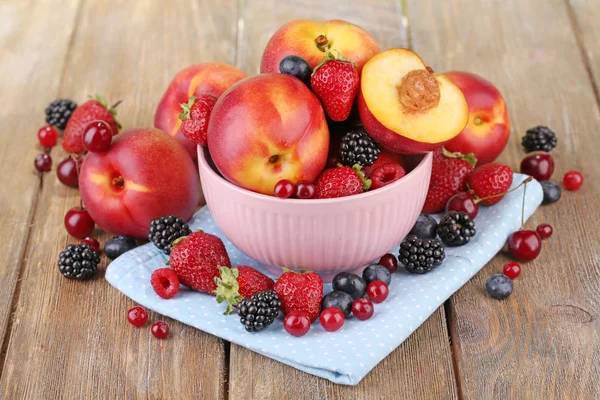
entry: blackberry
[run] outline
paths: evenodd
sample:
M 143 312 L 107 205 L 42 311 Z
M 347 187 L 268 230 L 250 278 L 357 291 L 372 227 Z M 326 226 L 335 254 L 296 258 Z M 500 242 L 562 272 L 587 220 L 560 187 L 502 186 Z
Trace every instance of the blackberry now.
M 98 265 L 100 261 L 99 255 L 93 248 L 86 244 L 80 244 L 76 245 L 68 245 L 60 254 L 58 264 L 59 269 L 63 276 L 70 279 L 81 280 L 85 280 L 91 278 L 96 274 Z
M 461 246 L 469 242 L 471 238 L 476 234 L 475 224 L 471 219 L 466 212 L 450 211 L 442 218 L 437 228 L 437 233 L 444 244 L 451 246 Z
M 183 219 L 174 215 L 157 218 L 151 221 L 148 239 L 166 254 L 169 255 L 171 251 L 172 242 L 181 237 L 189 235 L 191 231 L 189 227 Z
M 340 150 L 340 155 L 341 163 L 347 166 L 352 166 L 358 164 L 364 167 L 372 165 L 378 158 L 380 150 L 377 144 L 367 133 L 363 128 L 355 128 L 346 134 L 342 139 Z
M 401 245 L 398 259 L 410 273 L 423 274 L 428 272 L 442 264 L 445 258 L 445 252 L 442 244 L 437 238 L 431 239 L 421 239 L 411 234 Z
M 46 118 L 46 122 L 50 125 L 52 125 L 62 130 L 64 130 L 70 117 L 77 106 L 76 103 L 68 99 L 58 99 L 51 102 L 45 110 Z
M 522 139 L 522 146 L 525 148 L 526 152 L 541 151 L 549 152 L 556 146 L 557 142 L 557 138 L 554 132 L 547 127 L 543 126 L 539 126 L 527 130 L 526 135 Z
M 238 308 L 238 313 L 240 316 L 240 321 L 248 332 L 257 332 L 269 326 L 275 319 L 278 315 L 281 308 L 281 303 L 276 292 L 273 290 L 267 290 L 254 295 L 249 299 L 245 299 L 240 302 Z

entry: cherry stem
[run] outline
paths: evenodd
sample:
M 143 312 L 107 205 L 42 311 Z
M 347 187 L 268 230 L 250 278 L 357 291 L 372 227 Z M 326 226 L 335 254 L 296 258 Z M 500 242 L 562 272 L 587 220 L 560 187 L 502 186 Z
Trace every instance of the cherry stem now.
M 75 161 L 76 167 L 76 172 L 78 181 L 79 181 L 80 171 L 80 162 L 79 164 L 80 155 L 75 153 L 73 154 L 71 154 L 70 157 Z M 81 196 L 79 196 L 80 208 L 83 209 L 84 209 L 83 201 L 82 200 Z
M 506 195 L 507 194 L 517 190 L 518 189 L 522 186 L 525 185 L 530 182 L 533 178 L 530 176 L 527 178 L 516 187 L 512 189 L 505 192 L 485 197 L 481 198 L 476 197 L 474 200 L 475 204 L 477 204 L 482 201 Z M 470 188 L 469 189 L 470 194 L 474 194 Z
M 525 205 L 526 197 L 526 193 L 527 183 L 532 180 L 530 176 L 529 178 L 522 182 L 523 185 L 524 183 L 524 189 L 522 207 L 522 221 L 521 230 L 523 230 L 525 221 L 524 217 Z
M 116 108 L 117 106 L 121 104 L 122 100 L 119 100 L 110 107 L 112 109 Z

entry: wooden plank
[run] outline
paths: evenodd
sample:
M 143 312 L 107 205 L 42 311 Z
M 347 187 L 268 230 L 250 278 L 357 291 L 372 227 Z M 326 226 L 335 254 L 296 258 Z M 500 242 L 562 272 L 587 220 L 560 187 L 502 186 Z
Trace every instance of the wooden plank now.
M 58 91 L 65 59 L 77 12 L 77 0 L 67 1 L 58 9 L 48 2 L 18 1 L 0 3 L 0 14 L 3 20 L 0 29 L 0 100 L 3 104 L 0 116 L 0 158 L 3 164 L 0 175 L 3 188 L 0 192 L 0 202 L 2 209 L 0 216 L 0 306 L 0 337 L 4 339 L 10 316 L 13 294 L 17 285 L 21 263 L 26 247 L 31 218 L 41 186 L 41 180 L 33 167 L 33 159 L 43 150 L 37 141 L 36 131 L 44 124 L 44 109 Z
M 553 152 L 556 163 L 554 180 L 560 181 L 567 170 L 574 168 L 582 171 L 588 180 L 580 192 L 565 192 L 558 204 L 541 208 L 527 225 L 530 229 L 545 221 L 554 226 L 554 236 L 546 242 L 539 258 L 525 265 L 522 276 L 515 283 L 515 293 L 505 301 L 496 301 L 485 295 L 484 282 L 490 274 L 500 272 L 507 257 L 499 256 L 451 299 L 450 327 L 461 397 L 477 399 L 504 398 L 599 398 L 600 394 L 598 379 L 600 375 L 600 342 L 598 314 L 600 307 L 600 238 L 595 211 L 600 200 L 600 188 L 596 184 L 600 171 L 600 158 L 595 154 L 600 121 L 600 114 L 569 18 L 566 5 L 562 0 L 515 0 L 478 2 L 477 6 L 467 0 L 448 2 L 414 0 L 407 3 L 413 46 L 435 70 L 466 70 L 480 74 L 495 83 L 507 99 L 512 125 L 511 140 L 501 159 L 516 169 L 523 154 L 519 139 L 528 128 L 540 124 L 550 126 L 559 135 L 559 145 Z
M 356 399 L 379 398 L 398 398 L 399 393 L 416 398 L 456 398 L 456 392 L 443 307 L 441 308 L 404 343 L 381 363 L 356 387 L 341 386 L 302 372 L 233 344 L 231 343 L 229 385 L 230 399 L 260 398 L 287 399 L 344 398 Z M 361 26 L 372 34 L 383 48 L 406 46 L 406 35 L 402 25 L 402 17 L 399 1 L 373 1 L 370 5 L 363 1 L 262 1 L 251 1 L 242 13 L 244 29 L 239 40 L 238 57 L 238 67 L 245 69 L 248 73 L 258 73 L 262 52 L 272 33 L 287 21 L 303 18 L 322 20 L 333 19 L 344 19 Z
M 59 274 L 56 265 L 59 253 L 67 243 L 74 242 L 61 226 L 64 213 L 79 202 L 77 192 L 62 186 L 52 174 L 45 178 L 27 252 L 23 277 L 0 386 L 0 398 L 54 399 L 59 398 L 85 399 L 148 398 L 194 398 L 211 399 L 225 397 L 223 382 L 226 365 L 224 343 L 217 338 L 170 320 L 171 333 L 167 341 L 157 341 L 149 332 L 150 323 L 159 319 L 159 315 L 151 314 L 149 323 L 142 328 L 134 328 L 127 322 L 126 311 L 135 304 L 107 284 L 101 272 L 96 279 L 86 283 L 69 281 Z M 173 75 L 182 68 L 196 62 L 207 61 L 234 62 L 237 2 L 233 1 L 190 0 L 145 2 L 116 0 L 108 2 L 82 2 L 80 19 L 66 66 L 60 96 L 83 100 L 90 93 L 102 93 L 110 100 L 122 99 L 119 118 L 124 127 L 151 126 L 154 109 Z M 46 34 L 27 48 L 33 54 L 48 46 L 48 40 L 54 40 L 52 34 Z M 45 8 L 65 12 L 62 2 L 54 1 Z M 54 149 L 53 155 L 57 161 L 66 156 L 62 149 Z M 40 86 L 32 85 L 27 90 L 29 100 Z M 49 19 L 42 12 L 35 25 L 44 24 Z M 44 93 L 43 103 L 57 95 Z M 103 244 L 107 235 L 95 232 Z M 29 21 L 23 21 L 21 30 L 30 27 Z M 49 67 L 39 59 L 38 68 Z M 16 86 L 4 96 L 22 89 Z M 32 157 L 26 157 L 28 171 Z M 52 75 L 61 75 L 52 67 Z M 41 103 L 36 110 L 44 110 Z

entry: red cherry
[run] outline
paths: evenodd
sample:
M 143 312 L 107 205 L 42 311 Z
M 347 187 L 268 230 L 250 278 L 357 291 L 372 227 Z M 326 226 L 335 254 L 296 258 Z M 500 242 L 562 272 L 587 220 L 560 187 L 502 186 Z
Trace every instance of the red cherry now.
M 90 246 L 91 247 L 98 253 L 100 252 L 100 246 L 99 242 L 95 238 L 89 237 L 85 237 L 82 241 L 82 243 L 84 243 Z
M 576 191 L 582 186 L 583 182 L 583 177 L 581 173 L 575 170 L 570 170 L 564 175 L 563 179 L 563 183 L 566 189 L 570 191 Z
M 131 308 L 128 312 L 128 321 L 133 325 L 137 327 L 139 327 L 145 324 L 148 318 L 148 314 L 147 314 L 146 310 L 139 306 L 138 306 Z
M 49 125 L 46 125 L 39 129 L 37 133 L 38 139 L 40 143 L 43 147 L 49 148 L 53 147 L 57 144 L 58 138 L 58 134 L 55 128 Z
M 281 180 L 275 185 L 274 192 L 275 196 L 279 198 L 287 198 L 291 197 L 294 193 L 296 188 L 295 187 L 295 186 L 291 181 L 287 180 Z
M 539 255 L 542 246 L 541 239 L 535 231 L 531 230 L 520 230 L 510 235 L 507 242 L 509 251 L 513 257 L 520 261 L 524 262 L 533 260 Z
M 344 323 L 345 319 L 344 315 L 342 311 L 336 307 L 329 307 L 322 311 L 320 315 L 320 322 L 324 329 L 330 332 L 336 331 L 342 327 Z
M 77 170 L 78 166 L 81 167 L 82 160 L 80 157 L 76 162 L 73 157 L 69 157 L 64 160 L 58 164 L 56 171 L 59 181 L 65 185 L 71 187 L 78 188 L 78 174 Z
M 503 270 L 503 274 L 512 280 L 516 279 L 520 274 L 521 272 L 521 267 L 519 263 L 515 262 L 509 262 L 504 265 Z
M 290 334 L 294 336 L 300 337 L 304 335 L 309 331 L 311 324 L 310 319 L 306 313 L 302 311 L 298 311 L 294 310 L 289 312 L 284 319 L 284 327 L 286 331 Z
M 389 288 L 387 284 L 379 280 L 376 280 L 369 283 L 367 287 L 366 292 L 369 297 L 372 301 L 376 303 L 380 303 L 384 301 L 388 297 L 389 293 Z
M 472 221 L 477 215 L 478 213 L 478 205 L 471 194 L 467 192 L 460 192 L 455 195 L 451 197 L 448 201 L 446 205 L 446 212 L 447 214 L 449 211 L 466 212 Z
M 111 143 L 113 134 L 112 129 L 106 122 L 100 120 L 89 122 L 84 129 L 82 136 L 83 145 L 91 152 L 103 152 L 109 149 Z
M 536 231 L 540 237 L 542 239 L 546 239 L 552 236 L 553 230 L 552 226 L 548 224 L 540 224 L 536 229 Z
M 545 152 L 539 152 L 527 156 L 522 161 L 520 165 L 520 172 L 531 176 L 537 180 L 542 181 L 550 179 L 554 171 L 554 161 L 551 155 Z
M 296 197 L 300 199 L 310 199 L 314 197 L 316 192 L 315 186 L 311 183 L 306 181 L 300 181 L 296 186 Z
M 40 154 L 35 158 L 34 162 L 34 166 L 38 172 L 47 172 L 51 170 L 52 162 L 52 158 L 47 154 Z
M 362 320 L 366 320 L 370 318 L 374 313 L 374 308 L 372 302 L 367 299 L 363 298 L 359 298 L 352 303 L 352 312 L 358 319 Z
M 167 337 L 169 333 L 169 328 L 168 324 L 162 321 L 156 321 L 151 327 L 151 332 L 153 336 L 159 339 L 163 339 Z
M 395 255 L 388 253 L 381 257 L 378 263 L 380 265 L 386 268 L 390 273 L 394 273 L 397 270 L 398 266 L 398 261 Z
M 67 211 L 67 212 L 64 218 L 64 224 L 69 234 L 77 238 L 82 239 L 90 235 L 94 228 L 95 224 L 87 211 L 87 210 L 76 207 Z

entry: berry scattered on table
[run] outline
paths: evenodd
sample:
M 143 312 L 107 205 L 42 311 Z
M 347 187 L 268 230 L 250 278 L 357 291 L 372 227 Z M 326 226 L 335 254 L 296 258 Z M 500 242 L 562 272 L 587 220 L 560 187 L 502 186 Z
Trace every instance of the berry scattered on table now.
M 523 262 L 530 261 L 536 258 L 539 254 L 541 252 L 542 244 L 541 240 L 537 232 L 530 230 L 519 230 L 510 235 L 507 242 L 510 254 L 516 259 Z
M 339 309 L 335 307 L 331 307 L 323 310 L 320 315 L 320 322 L 324 329 L 329 332 L 333 332 L 339 330 L 343 326 L 345 319 L 344 313 Z
M 117 258 L 128 251 L 132 250 L 137 247 L 136 241 L 132 238 L 128 236 L 121 235 L 119 236 L 114 236 L 109 239 L 105 242 L 104 249 L 104 253 L 111 261 Z
M 302 58 L 298 56 L 294 55 L 289 55 L 282 59 L 279 65 L 279 70 L 281 73 L 290 75 L 295 77 L 299 79 L 307 85 L 310 85 L 310 81 L 311 77 L 312 69 L 308 63 Z
M 275 185 L 274 192 L 275 196 L 279 198 L 288 198 L 292 197 L 295 193 L 296 188 L 295 186 L 290 180 L 284 179 L 285 180 L 281 180 Z
M 375 169 L 372 173 L 370 177 L 372 181 L 371 190 L 378 189 L 385 186 L 390 184 L 400 179 L 406 175 L 406 173 L 402 166 L 395 164 L 391 164 L 387 163 Z
M 100 259 L 98 253 L 91 247 L 86 244 L 81 244 L 77 245 L 68 245 L 60 254 L 58 264 L 59 270 L 64 277 L 77 280 L 86 280 L 92 277 L 96 274 Z
M 58 139 L 58 134 L 55 128 L 50 125 L 46 125 L 39 129 L 37 133 L 38 139 L 40 143 L 43 147 L 48 148 L 54 147 L 57 143 Z
M 410 273 L 423 274 L 428 272 L 442 264 L 445 258 L 445 251 L 443 246 L 439 239 L 421 239 L 415 236 L 408 236 L 405 241 L 400 244 L 400 249 L 398 259 Z
M 85 126 L 82 133 L 82 139 L 84 147 L 91 152 L 104 152 L 109 149 L 112 141 L 113 133 L 111 127 L 104 121 L 99 120 L 97 121 L 92 121 Z
M 203 94 L 199 96 L 192 96 L 188 99 L 188 103 L 184 103 L 180 104 L 182 111 L 179 116 L 181 122 L 181 130 L 185 138 L 195 143 L 203 146 L 207 146 L 207 133 L 210 116 L 217 100 L 216 97 L 210 94 Z
M 513 291 L 513 284 L 512 280 L 508 277 L 502 274 L 493 274 L 487 279 L 486 284 L 486 289 L 489 295 L 494 298 L 499 299 L 503 299 L 509 296 Z
M 64 160 L 59 163 L 56 170 L 57 176 L 60 182 L 67 186 L 75 188 L 79 187 L 78 186 L 78 168 L 80 168 L 82 163 L 82 159 L 78 156 L 75 160 L 73 156 L 69 156 Z
M 345 134 L 341 141 L 340 152 L 340 159 L 342 164 L 351 167 L 357 164 L 363 167 L 372 165 L 377 159 L 380 152 L 379 146 L 368 134 L 362 127 L 357 127 Z
M 547 224 L 541 224 L 537 226 L 536 231 L 538 235 L 539 235 L 541 239 L 546 239 L 551 237 L 553 232 L 553 229 L 551 225 Z
M 178 292 L 180 288 L 180 283 L 178 278 L 176 274 L 172 269 L 168 268 L 161 268 L 157 269 L 152 273 L 150 282 L 154 290 L 158 296 L 164 299 L 170 299 L 174 297 Z
M 332 286 L 333 290 L 341 291 L 349 294 L 355 299 L 362 297 L 365 293 L 367 285 L 363 278 L 355 274 L 347 272 L 340 272 L 334 276 L 332 282 Z
M 46 122 L 50 125 L 52 125 L 61 130 L 65 129 L 67 123 L 71 116 L 73 112 L 77 108 L 77 104 L 72 101 L 68 99 L 58 99 L 50 103 L 45 110 L 46 118 Z
M 66 229 L 69 234 L 77 238 L 82 239 L 88 236 L 93 232 L 95 225 L 87 210 L 78 207 L 74 207 L 67 211 L 64 218 L 64 224 Z
M 281 302 L 277 294 L 274 290 L 268 290 L 253 295 L 249 298 L 243 299 L 239 304 L 238 309 L 238 313 L 240 317 L 240 321 L 248 332 L 258 332 L 272 324 L 275 319 L 278 315 L 281 309 Z
M 542 187 L 543 191 L 543 200 L 542 204 L 549 204 L 553 203 L 557 201 L 561 198 L 562 191 L 559 185 L 552 181 L 544 181 L 540 182 Z
M 570 170 L 564 175 L 563 179 L 563 183 L 566 189 L 570 191 L 574 191 L 579 190 L 583 183 L 583 177 L 581 173 L 575 170 Z
M 99 254 L 100 252 L 100 245 L 99 241 L 92 237 L 84 237 L 86 238 L 82 239 L 82 243 L 86 244 L 91 247 Z
M 408 235 L 409 236 L 413 235 L 421 239 L 434 239 L 437 235 L 437 228 L 438 224 L 436 220 L 431 215 L 422 213 L 418 218 Z
M 323 297 L 321 304 L 321 309 L 324 310 L 328 308 L 334 307 L 339 309 L 346 317 L 349 316 L 352 311 L 352 304 L 354 300 L 349 294 L 341 291 L 334 290 Z
M 312 322 L 318 318 L 320 311 L 320 306 L 323 295 L 323 282 L 320 276 L 314 272 L 305 272 L 299 273 L 285 269 L 285 272 L 281 275 L 273 287 L 277 293 L 282 304 L 282 312 L 286 315 L 292 311 L 301 311 L 306 313 Z
M 360 170 L 360 166 L 356 165 L 353 168 L 345 166 L 335 168 L 327 169 L 320 175 L 315 184 L 317 199 L 330 198 L 335 198 L 355 195 L 362 193 L 370 188 L 371 184 L 371 180 L 367 179 Z
M 520 165 L 520 172 L 531 176 L 538 181 L 542 181 L 550 179 L 554 171 L 554 161 L 551 155 L 545 152 L 539 152 L 527 156 L 522 161 Z
M 479 208 L 478 203 L 469 192 L 460 192 L 455 195 L 451 197 L 446 205 L 446 213 L 451 212 L 449 211 L 463 212 L 467 213 L 470 219 L 474 220 L 478 213 Z
M 398 267 L 398 262 L 397 258 L 394 254 L 388 253 L 384 255 L 383 255 L 378 262 L 378 264 L 386 268 L 390 273 L 390 274 L 395 273 Z
M 449 246 L 461 246 L 469 242 L 471 238 L 475 236 L 476 232 L 475 225 L 467 213 L 463 212 L 451 211 L 443 217 L 437 227 L 437 232 L 443 243 Z
M 164 339 L 168 336 L 169 332 L 169 328 L 168 324 L 162 321 L 158 321 L 151 325 L 151 331 L 152 335 L 158 339 Z
M 284 329 L 290 334 L 294 336 L 299 337 L 303 336 L 310 330 L 311 324 L 311 319 L 306 312 L 294 310 L 287 313 L 284 319 Z
M 172 245 L 175 240 L 181 237 L 188 236 L 192 231 L 182 218 L 175 215 L 170 215 L 154 219 L 151 222 L 148 236 L 148 240 L 154 244 L 158 248 L 168 255 L 170 254 Z
M 388 269 L 378 264 L 372 264 L 363 269 L 362 276 L 367 285 L 376 280 L 382 281 L 388 285 L 391 283 L 391 274 Z
M 39 172 L 47 172 L 51 170 L 52 164 L 52 159 L 50 155 L 48 154 L 43 153 L 36 156 L 34 161 L 34 165 L 35 169 Z
M 371 301 L 365 298 L 360 298 L 355 300 L 352 304 L 352 311 L 353 315 L 357 317 L 360 320 L 366 320 L 370 318 L 374 313 L 374 307 Z
M 128 320 L 131 324 L 137 327 L 143 326 L 148 320 L 148 315 L 145 309 L 139 306 L 136 306 L 130 309 L 129 309 L 127 314 Z
M 380 303 L 384 301 L 388 298 L 389 293 L 389 289 L 388 284 L 379 280 L 375 280 L 368 284 L 367 289 L 367 294 L 372 301 L 376 303 Z
M 529 129 L 523 137 L 522 140 L 522 145 L 526 152 L 541 151 L 549 152 L 556 146 L 557 142 L 557 138 L 554 132 L 545 126 L 537 126 L 537 127 Z
M 471 192 L 480 199 L 483 204 L 488 205 L 493 205 L 501 201 L 505 194 L 509 189 L 513 180 L 513 172 L 508 165 L 497 163 L 490 163 L 478 167 L 470 174 L 467 183 Z
M 273 280 L 256 269 L 248 266 L 239 266 L 234 268 L 219 267 L 220 276 L 215 278 L 215 282 L 217 286 L 215 291 L 216 299 L 219 304 L 225 301 L 227 304 L 225 314 L 230 314 L 233 310 L 232 306 L 235 306 L 245 298 L 250 298 L 256 294 L 273 289 L 274 284 Z
M 311 199 L 315 197 L 316 193 L 316 189 L 315 185 L 309 182 L 305 181 L 301 181 L 297 183 L 296 187 L 295 196 L 299 199 Z
M 505 275 L 512 280 L 516 279 L 520 274 L 521 272 L 521 267 L 519 263 L 515 262 L 509 262 L 504 265 L 503 270 L 503 274 Z

